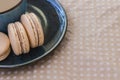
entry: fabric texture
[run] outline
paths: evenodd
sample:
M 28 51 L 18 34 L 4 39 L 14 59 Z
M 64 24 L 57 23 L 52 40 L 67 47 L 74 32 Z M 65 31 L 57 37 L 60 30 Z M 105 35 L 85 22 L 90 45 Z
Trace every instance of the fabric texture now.
M 65 9 L 68 17 L 68 29 L 66 35 L 64 39 L 57 49 L 42 59 L 36 62 L 26 66 L 13 69 L 0 69 L 0 80 L 119 80 L 120 78 L 120 0 L 59 0 Z

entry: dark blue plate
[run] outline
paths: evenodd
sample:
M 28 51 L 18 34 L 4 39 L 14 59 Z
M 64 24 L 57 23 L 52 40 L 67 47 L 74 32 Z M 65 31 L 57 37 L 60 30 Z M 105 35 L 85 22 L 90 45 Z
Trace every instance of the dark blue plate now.
M 32 48 L 29 54 L 27 54 L 19 56 L 15 56 L 13 52 L 13 50 L 8 57 L 8 58 L 1 62 L 0 63 L 0 67 L 3 68 L 12 68 L 25 65 L 40 59 L 45 56 L 56 48 L 62 40 L 65 34 L 67 26 L 67 20 L 65 12 L 63 8 L 57 0 L 28 0 L 28 5 L 27 12 L 33 12 L 37 14 L 37 15 L 41 20 L 43 27 L 45 35 L 45 44 L 43 46 L 33 49 Z

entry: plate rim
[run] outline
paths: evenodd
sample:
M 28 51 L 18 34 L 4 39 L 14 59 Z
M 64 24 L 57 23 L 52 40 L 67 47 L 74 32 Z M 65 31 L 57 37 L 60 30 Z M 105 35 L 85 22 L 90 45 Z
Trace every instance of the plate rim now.
M 62 34 L 56 44 L 49 50 L 44 54 L 40 56 L 39 57 L 32 60 L 28 61 L 24 63 L 12 65 L 0 65 L 0 68 L 9 68 L 7 69 L 11 68 L 15 68 L 27 65 L 39 60 L 47 55 L 51 52 L 55 50 L 57 48 L 64 38 L 67 31 L 68 21 L 67 15 L 65 10 L 62 5 L 58 0 L 52 0 L 50 1 L 55 1 L 62 9 L 65 15 L 64 19 L 65 17 L 65 23 L 64 28 Z M 48 1 L 50 0 L 46 0 Z

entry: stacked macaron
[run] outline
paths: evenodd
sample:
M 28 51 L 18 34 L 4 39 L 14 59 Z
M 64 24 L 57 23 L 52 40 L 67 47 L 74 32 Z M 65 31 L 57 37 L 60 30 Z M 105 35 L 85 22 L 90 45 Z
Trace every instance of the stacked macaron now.
M 11 45 L 13 50 L 16 55 L 19 55 L 23 53 L 28 53 L 30 51 L 30 47 L 33 48 L 35 48 L 39 46 L 43 45 L 44 41 L 44 35 L 42 27 L 40 22 L 37 16 L 33 13 L 25 13 L 27 14 L 23 14 L 21 17 L 21 22 L 10 23 L 8 26 L 8 34 L 10 39 Z
M 43 31 L 42 26 L 39 19 L 38 18 L 34 13 L 25 13 L 27 14 L 23 14 L 21 17 L 21 22 L 17 22 L 8 24 L 8 36 L 5 34 L 1 32 L 0 33 L 0 46 L 1 44 L 0 49 L 0 61 L 1 61 L 7 58 L 10 53 L 11 49 L 10 48 L 10 43 L 11 45 L 11 46 L 15 54 L 15 55 L 19 55 L 27 53 L 29 53 L 30 49 L 30 47 L 33 48 L 37 48 L 35 47 L 42 46 L 44 43 L 44 35 Z M 9 39 L 8 37 L 9 35 Z
M 39 20 L 35 14 L 33 13 L 28 13 L 30 14 L 25 14 L 21 16 L 21 21 L 24 26 L 25 30 L 26 29 L 28 35 L 28 39 L 29 37 L 31 47 L 33 48 L 43 45 L 44 41 L 44 36 L 42 27 Z
M 28 39 L 27 34 L 23 26 L 20 22 L 16 22 L 14 23 L 10 23 L 8 26 L 8 34 L 10 39 L 11 45 L 13 50 L 16 55 L 19 55 L 23 53 L 28 53 L 30 50 L 29 40 Z

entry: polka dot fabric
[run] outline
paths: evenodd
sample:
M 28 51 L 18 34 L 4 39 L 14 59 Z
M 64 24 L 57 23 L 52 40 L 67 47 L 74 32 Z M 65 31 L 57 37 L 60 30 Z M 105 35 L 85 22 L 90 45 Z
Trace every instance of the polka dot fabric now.
M 119 80 L 120 78 L 120 0 L 58 0 L 61 2 L 65 9 L 67 13 L 68 17 L 68 28 L 67 33 L 64 39 L 58 48 L 47 56 L 40 60 L 36 62 L 26 66 L 13 69 L 0 69 L 0 80 Z

